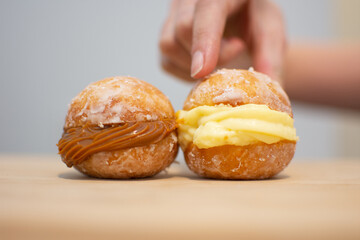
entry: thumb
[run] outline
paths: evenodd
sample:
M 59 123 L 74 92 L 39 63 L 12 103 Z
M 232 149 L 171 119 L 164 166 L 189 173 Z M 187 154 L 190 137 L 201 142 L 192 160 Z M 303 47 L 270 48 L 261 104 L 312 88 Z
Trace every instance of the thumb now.
M 264 73 L 277 80 L 279 80 L 281 73 L 282 60 L 283 56 L 283 51 L 282 47 L 279 42 L 275 43 L 269 39 L 265 39 L 258 42 L 253 54 L 253 63 L 255 70 Z
M 254 35 L 253 48 L 253 64 L 256 71 L 262 72 L 270 76 L 275 80 L 281 80 L 281 70 L 286 47 L 286 40 L 284 27 L 281 12 L 277 9 L 275 5 L 269 5 L 269 11 L 264 13 L 258 11 L 255 15 L 255 23 L 254 30 L 256 34 Z M 254 4 L 261 4 L 258 2 L 254 2 Z M 272 13 L 270 16 L 269 12 Z M 260 7 L 257 8 L 261 9 Z

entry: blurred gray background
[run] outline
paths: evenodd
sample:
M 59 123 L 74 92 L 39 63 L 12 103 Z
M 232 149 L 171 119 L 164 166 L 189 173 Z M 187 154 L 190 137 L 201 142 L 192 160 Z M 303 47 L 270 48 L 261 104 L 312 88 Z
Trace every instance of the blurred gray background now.
M 156 86 L 170 98 L 176 110 L 180 109 L 192 85 L 173 78 L 162 71 L 159 64 L 158 37 L 169 6 L 169 0 L 107 0 L 99 1 L 79 0 L 75 1 L 65 0 L 52 1 L 46 0 L 0 0 L 0 152 L 13 153 L 57 153 L 56 144 L 61 135 L 68 104 L 74 96 L 90 83 L 106 77 L 118 75 L 128 75 L 140 78 Z M 359 113 L 298 103 L 294 103 L 295 123 L 300 140 L 296 154 L 296 159 L 315 158 L 320 159 L 334 157 L 359 157 L 360 128 Z M 290 40 L 312 39 L 321 40 L 339 39 L 343 35 L 337 22 L 340 17 L 336 12 L 343 1 L 313 0 L 278 0 L 277 2 L 284 11 Z

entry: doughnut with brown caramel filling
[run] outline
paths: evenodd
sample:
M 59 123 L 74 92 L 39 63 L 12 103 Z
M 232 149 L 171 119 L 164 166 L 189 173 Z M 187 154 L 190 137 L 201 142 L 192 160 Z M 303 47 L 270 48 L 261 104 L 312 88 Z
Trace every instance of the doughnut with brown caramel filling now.
M 112 77 L 93 83 L 88 86 L 72 100 L 66 117 L 63 134 L 58 144 L 59 152 L 63 160 L 69 167 L 73 166 L 81 172 L 90 176 L 104 178 L 135 178 L 151 176 L 161 171 L 170 165 L 176 156 L 178 150 L 174 110 L 166 96 L 153 86 L 143 81 L 130 77 Z

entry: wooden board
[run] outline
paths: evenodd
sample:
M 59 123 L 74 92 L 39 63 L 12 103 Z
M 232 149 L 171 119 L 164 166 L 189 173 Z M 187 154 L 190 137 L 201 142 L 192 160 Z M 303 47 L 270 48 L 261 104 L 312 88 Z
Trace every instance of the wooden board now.
M 91 179 L 64 165 L 58 156 L 0 155 L 0 239 L 114 239 L 276 239 L 360 239 L 360 159 L 331 161 L 299 161 L 295 159 L 285 171 L 273 179 L 257 181 L 231 181 L 202 179 L 191 173 L 184 164 L 173 164 L 171 168 L 155 177 L 137 180 L 111 180 Z

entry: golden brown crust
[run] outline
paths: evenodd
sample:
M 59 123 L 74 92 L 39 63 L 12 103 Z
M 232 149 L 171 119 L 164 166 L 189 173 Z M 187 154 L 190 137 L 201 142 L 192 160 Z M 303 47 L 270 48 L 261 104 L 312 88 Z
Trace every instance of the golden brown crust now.
M 73 99 L 67 114 L 64 128 L 76 128 L 86 126 L 92 126 L 96 125 L 102 128 L 106 125 L 133 122 L 149 122 L 169 120 L 175 121 L 175 115 L 173 107 L 167 97 L 155 87 L 150 84 L 132 77 L 112 77 L 93 83 L 88 86 Z M 88 156 L 86 160 L 82 162 L 74 163 L 74 167 L 81 172 L 90 176 L 102 178 L 138 178 L 151 176 L 161 171 L 172 163 L 176 156 L 178 149 L 176 130 L 172 130 L 165 135 L 163 139 L 156 142 L 142 146 L 133 147 L 109 151 L 103 150 Z
M 86 124 L 93 124 L 97 125 L 101 122 L 103 124 L 142 121 L 152 121 L 164 119 L 175 119 L 174 110 L 169 100 L 162 92 L 152 85 L 148 83 L 138 79 L 130 77 L 110 77 L 89 85 L 71 101 L 65 123 L 65 128 L 82 126 Z
M 265 75 L 257 72 L 244 70 L 237 70 L 221 69 L 198 83 L 190 93 L 185 102 L 183 109 L 185 110 L 189 110 L 198 106 L 206 105 L 211 106 L 221 104 L 227 104 L 233 106 L 237 106 L 251 103 L 256 104 L 266 104 L 270 109 L 285 112 L 292 116 L 291 106 L 288 97 L 277 82 L 273 81 Z
M 74 167 L 81 172 L 91 177 L 119 179 L 140 178 L 152 176 L 163 170 L 173 162 L 178 152 L 177 140 L 175 132 L 173 132 L 161 141 L 157 143 L 142 147 L 137 147 L 108 152 L 102 152 L 92 155 L 89 159 Z
M 220 179 L 264 179 L 269 178 L 277 174 L 285 168 L 291 160 L 295 152 L 296 142 L 282 141 L 272 144 L 258 143 L 242 147 L 229 145 L 204 149 L 197 148 L 194 144 L 190 144 L 185 151 L 185 159 L 190 169 L 201 176 Z
M 295 150 L 296 142 L 282 141 L 272 144 L 266 144 L 261 142 L 245 146 L 232 146 L 228 145 L 204 149 L 199 149 L 192 142 L 188 145 L 182 142 L 180 144 L 184 152 L 185 159 L 190 169 L 201 176 L 212 178 L 229 179 L 262 179 L 271 177 L 278 173 L 286 167 L 293 157 Z M 184 105 L 184 110 L 189 110 L 196 107 L 206 105 L 210 106 L 224 104 L 234 106 L 238 106 L 246 104 L 265 104 L 271 109 L 287 113 L 292 117 L 292 111 L 289 99 L 278 83 L 273 81 L 265 75 L 254 71 L 221 69 L 198 83 L 190 93 Z

